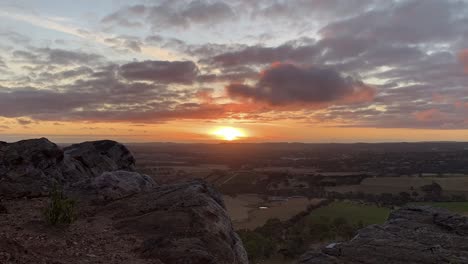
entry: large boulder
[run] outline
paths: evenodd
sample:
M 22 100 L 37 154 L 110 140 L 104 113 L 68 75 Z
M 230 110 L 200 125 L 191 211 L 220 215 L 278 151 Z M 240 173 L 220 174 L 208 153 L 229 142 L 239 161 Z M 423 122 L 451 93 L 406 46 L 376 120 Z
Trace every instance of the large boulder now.
M 156 185 L 155 181 L 149 176 L 140 174 L 135 172 L 121 171 L 114 171 L 112 172 L 105 172 L 100 175 L 92 180 L 92 189 L 94 189 L 98 200 L 104 201 L 108 201 L 120 199 L 139 193 L 148 191 L 155 187 Z
M 30 196 L 37 196 L 42 194 L 48 192 L 49 188 L 53 183 L 62 179 L 62 172 L 61 167 L 64 157 L 63 153 L 57 145 L 44 138 L 39 139 L 25 140 L 10 144 L 0 144 L 0 196 L 6 196 L 17 197 L 29 195 Z
M 205 182 L 199 180 L 179 184 L 159 186 L 149 192 L 109 204 L 106 208 L 115 213 L 116 227 L 123 232 L 135 233 L 144 238 L 144 242 L 139 249 L 144 257 L 157 259 L 167 264 L 177 263 L 194 264 L 248 264 L 247 256 L 240 239 L 233 229 L 231 221 L 227 213 L 221 195 Z
M 455 214 L 443 209 L 437 209 L 429 207 L 406 207 L 392 213 L 384 225 L 372 225 L 363 229 L 350 241 L 344 243 L 332 244 L 319 252 L 309 252 L 302 257 L 301 264 L 355 264 L 378 263 L 383 264 L 416 263 L 420 264 L 459 263 L 468 263 L 468 218 Z
M 101 141 L 86 142 L 78 144 L 74 144 L 68 147 L 64 148 L 64 153 L 67 158 L 68 156 L 67 163 L 73 163 L 69 166 L 79 171 L 79 173 L 87 175 L 89 177 L 96 177 L 105 172 L 121 170 L 130 171 L 134 171 L 135 167 L 135 159 L 129 150 L 123 145 L 117 142 L 109 140 L 103 140 Z M 74 174 L 77 172 L 72 170 L 66 173 L 70 174 Z

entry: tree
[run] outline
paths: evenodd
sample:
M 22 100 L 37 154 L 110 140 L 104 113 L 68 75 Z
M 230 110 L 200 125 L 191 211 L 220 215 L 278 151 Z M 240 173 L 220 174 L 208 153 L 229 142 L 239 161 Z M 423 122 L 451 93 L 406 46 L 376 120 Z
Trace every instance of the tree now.
M 438 183 L 434 182 L 431 182 L 433 183 L 429 185 L 425 185 L 420 188 L 425 194 L 425 195 L 424 199 L 427 201 L 436 201 L 440 200 L 442 193 L 442 188 Z
M 238 233 L 243 243 L 244 247 L 247 252 L 250 261 L 254 261 L 269 258 L 273 254 L 275 247 L 272 241 L 264 236 L 258 232 L 247 230 L 239 230 Z
M 279 219 L 275 218 L 271 218 L 267 220 L 267 221 L 264 225 L 255 229 L 255 231 L 260 233 L 262 235 L 267 238 L 269 238 L 272 240 L 280 240 L 282 237 L 283 224 Z

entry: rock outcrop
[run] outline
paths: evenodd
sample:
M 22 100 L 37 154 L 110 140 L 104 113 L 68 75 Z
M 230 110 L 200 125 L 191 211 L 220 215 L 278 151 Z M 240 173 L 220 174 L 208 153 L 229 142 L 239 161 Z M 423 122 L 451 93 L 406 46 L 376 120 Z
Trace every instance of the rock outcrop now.
M 17 261 L 17 263 L 89 263 L 90 259 L 95 258 L 95 263 L 106 263 L 112 259 L 112 263 L 205 264 L 248 264 L 248 259 L 241 241 L 233 229 L 231 221 L 227 214 L 221 195 L 208 184 L 203 181 L 195 181 L 171 185 L 157 186 L 152 178 L 134 171 L 135 161 L 131 153 L 122 145 L 113 141 L 100 141 L 78 144 L 62 149 L 46 139 L 37 139 L 8 144 L 0 143 L 0 198 L 4 196 L 11 214 L 0 214 L 0 238 L 5 234 L 5 239 L 0 239 L 0 261 Z M 46 194 L 55 183 L 60 183 L 64 188 L 67 195 L 80 201 L 81 218 L 69 228 L 73 231 L 70 235 L 66 232 L 60 237 L 54 239 L 44 234 L 43 229 L 31 228 L 29 222 L 36 221 L 34 226 L 40 225 L 41 207 L 32 203 L 47 204 L 47 198 L 39 197 Z M 53 252 L 45 252 L 39 245 L 55 245 Z M 38 197 L 34 199 L 13 199 L 22 196 Z M 88 203 L 89 200 L 105 202 Z M 99 256 L 91 252 L 99 252 Z M 128 260 L 131 255 L 135 259 Z M 16 208 L 22 208 L 19 213 Z
M 202 181 L 193 181 L 185 183 L 159 186 L 152 191 L 117 202 L 108 205 L 106 209 L 115 211 L 114 217 L 117 221 L 116 227 L 123 232 L 137 233 L 145 237 L 144 242 L 140 249 L 142 255 L 148 258 L 156 258 L 164 263 L 215 264 L 243 264 L 248 263 L 247 256 L 240 239 L 233 229 L 231 221 L 228 216 L 221 195 L 210 186 Z
M 361 264 L 372 263 L 387 264 L 412 263 L 417 264 L 468 263 L 468 217 L 457 215 L 446 210 L 427 207 L 406 207 L 393 212 L 389 217 L 386 223 L 382 225 L 372 225 L 360 230 L 352 240 L 347 242 L 329 245 L 320 252 L 309 252 L 302 257 L 301 264 Z
M 124 171 L 114 171 L 112 172 L 105 172 L 93 179 L 91 183 L 91 187 L 94 191 L 95 194 L 100 201 L 110 201 L 120 199 L 143 192 L 147 192 L 156 186 L 155 181 L 151 177 L 134 172 Z
M 107 172 L 122 171 L 134 171 L 135 165 L 135 160 L 129 150 L 124 145 L 108 140 L 80 143 L 62 149 L 45 138 L 20 141 L 12 144 L 0 143 L 0 196 L 8 197 L 37 196 L 46 195 L 56 182 L 74 193 L 87 189 L 86 195 L 95 186 L 91 186 L 94 178 L 98 177 Z M 121 184 L 114 193 L 124 189 Z M 140 179 L 148 176 L 141 175 Z M 126 196 L 123 192 L 121 196 Z
M 49 188 L 56 182 L 60 182 L 63 177 L 62 172 L 62 166 L 64 159 L 63 151 L 55 144 L 44 138 L 33 140 L 25 140 L 10 144 L 0 144 L 0 196 L 11 197 L 19 197 L 28 195 L 33 196 L 38 196 L 48 192 Z
M 135 167 L 135 159 L 129 150 L 123 145 L 111 140 L 104 140 L 100 141 L 86 142 L 72 145 L 68 147 L 64 148 L 64 155 L 71 158 L 67 162 L 72 162 L 78 169 L 79 173 L 88 177 L 96 177 L 105 172 L 121 170 L 126 171 L 134 171 Z M 66 172 L 69 174 L 77 173 L 76 172 Z

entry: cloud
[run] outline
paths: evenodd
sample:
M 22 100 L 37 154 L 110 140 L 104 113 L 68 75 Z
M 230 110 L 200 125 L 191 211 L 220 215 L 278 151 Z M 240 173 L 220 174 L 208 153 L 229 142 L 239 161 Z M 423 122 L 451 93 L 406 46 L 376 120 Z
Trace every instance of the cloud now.
M 100 62 L 104 59 L 101 55 L 92 53 L 88 53 L 80 51 L 76 51 L 60 49 L 46 48 L 33 48 L 28 51 L 22 50 L 15 50 L 13 53 L 14 58 L 21 60 L 24 62 L 33 64 L 48 65 L 52 64 L 55 65 L 91 65 L 96 64 Z
M 20 118 L 16 119 L 16 120 L 18 124 L 26 126 L 27 125 L 34 123 L 34 121 L 32 120 L 21 118 Z
M 19 15 L 13 12 L 9 17 L 78 37 L 66 37 L 67 47 L 52 40 L 40 41 L 12 33 L 2 34 L 0 71 L 5 73 L 0 80 L 0 116 L 54 121 L 157 122 L 178 119 L 204 119 L 229 118 L 250 122 L 285 119 L 308 122 L 315 120 L 351 126 L 396 127 L 467 128 L 466 85 L 468 78 L 468 52 L 466 48 L 468 15 L 466 1 L 410 0 L 269 0 L 247 1 L 190 0 L 176 1 L 163 0 L 122 7 L 102 20 L 100 25 L 92 25 L 88 31 L 73 26 L 73 19 L 62 21 L 49 17 Z
M 0 31 L 0 36 L 7 39 L 13 43 L 17 45 L 21 45 L 29 43 L 31 40 L 30 38 L 24 35 L 13 31 L 8 30 L 4 31 Z
M 321 0 L 292 0 L 288 1 L 268 0 L 266 1 L 253 1 L 256 2 L 263 2 L 255 7 L 252 5 L 251 1 L 244 1 L 252 12 L 254 16 L 260 16 L 264 18 L 269 18 L 273 17 L 278 18 L 284 18 L 288 20 L 294 19 L 292 20 L 317 19 L 322 19 L 336 17 L 341 17 L 354 14 L 356 11 L 365 10 L 371 6 L 374 3 L 379 1 L 367 0 L 329 0 L 325 1 Z M 387 4 L 384 2 L 390 2 L 390 0 L 380 1 L 379 4 Z
M 395 44 L 400 43 L 407 43 L 414 44 L 418 43 L 445 42 L 452 40 L 458 37 L 464 30 L 466 22 L 461 14 L 467 10 L 467 3 L 460 1 L 451 1 L 427 0 L 421 1 L 413 0 L 396 2 L 393 6 L 379 9 L 377 8 L 359 14 L 327 25 L 321 30 L 321 34 L 326 37 L 333 37 L 353 36 L 369 40 L 390 41 Z
M 117 37 L 105 38 L 104 42 L 109 44 L 113 48 L 117 50 L 123 51 L 128 50 L 135 52 L 141 52 L 142 50 L 143 43 L 141 42 L 139 38 L 127 36 L 121 36 Z
M 464 68 L 465 73 L 467 73 L 468 75 L 468 49 L 466 49 L 462 51 L 459 54 L 459 59 L 462 64 Z
M 419 111 L 414 113 L 415 117 L 418 121 L 426 122 L 435 120 L 436 119 L 442 119 L 443 117 L 443 115 L 439 109 L 437 109 L 433 108 L 435 109 L 430 109 L 422 111 Z
M 7 68 L 7 65 L 4 61 L 2 57 L 0 57 L 0 69 L 5 68 Z
M 129 7 L 128 7 L 121 10 L 113 13 L 105 17 L 101 20 L 102 23 L 109 24 L 115 24 L 121 26 L 130 28 L 135 27 L 139 27 L 143 25 L 139 22 L 132 21 L 127 17 L 139 16 L 143 16 L 146 11 L 146 7 L 142 5 L 137 5 Z
M 271 105 L 292 105 L 296 104 L 305 105 L 327 105 L 335 103 L 344 103 L 370 101 L 374 96 L 375 92 L 374 88 L 352 78 L 344 76 L 335 70 L 327 68 L 309 67 L 301 67 L 290 64 L 276 64 L 263 71 L 257 83 L 253 86 L 242 84 L 232 84 L 226 87 L 227 94 L 234 98 L 242 98 L 251 99 L 255 101 L 266 102 Z
M 231 6 L 223 2 L 196 0 L 194 1 L 164 1 L 158 5 L 136 5 L 123 8 L 103 18 L 101 22 L 107 25 L 117 25 L 127 27 L 137 27 L 143 25 L 141 18 L 145 24 L 149 24 L 154 30 L 163 29 L 168 27 L 183 28 L 188 28 L 194 25 L 207 25 L 212 26 L 230 19 L 235 18 L 235 13 Z
M 138 122 L 161 122 L 177 119 L 199 119 L 222 118 L 227 117 L 233 113 L 233 105 L 218 104 L 201 100 L 200 95 L 192 89 L 173 88 L 168 84 L 188 84 L 196 79 L 197 68 L 193 62 L 144 61 L 140 63 L 136 62 L 120 65 L 110 65 L 93 69 L 79 67 L 69 71 L 56 73 L 54 75 L 83 76 L 65 84 L 47 86 L 43 88 L 33 87 L 6 87 L 0 86 L 0 116 L 17 119 L 20 124 L 25 124 L 31 120 L 61 121 Z M 240 111 L 240 107 L 235 111 Z
M 191 84 L 196 78 L 199 72 L 198 68 L 192 61 L 144 61 L 142 62 L 134 62 L 122 65 L 119 71 L 120 75 L 130 80 L 145 80 L 154 81 L 160 83 L 172 83 Z
M 272 47 L 252 46 L 238 51 L 221 54 L 215 56 L 208 61 L 204 61 L 207 63 L 210 61 L 218 65 L 226 67 L 242 65 L 257 64 L 269 64 L 276 61 L 312 61 L 314 57 L 318 55 L 320 50 L 315 45 L 303 46 L 295 46 L 286 44 L 276 47 Z

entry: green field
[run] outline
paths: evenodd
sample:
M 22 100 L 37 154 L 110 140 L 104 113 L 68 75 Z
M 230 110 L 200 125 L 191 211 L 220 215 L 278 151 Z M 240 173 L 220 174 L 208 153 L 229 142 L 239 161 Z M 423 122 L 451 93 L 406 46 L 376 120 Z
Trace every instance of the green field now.
M 364 225 L 377 224 L 384 223 L 390 214 L 391 210 L 387 208 L 370 205 L 366 205 L 350 202 L 337 201 L 330 204 L 330 205 L 316 209 L 308 216 L 309 221 L 320 222 L 325 218 L 332 219 L 341 217 L 345 218 L 348 222 L 356 224 L 361 221 Z M 435 207 L 444 208 L 457 213 L 468 215 L 468 202 L 415 202 L 410 205 L 427 205 Z
M 346 219 L 350 223 L 356 224 L 361 222 L 365 225 L 374 224 L 380 224 L 385 222 L 389 215 L 391 210 L 387 208 L 380 207 L 369 205 L 364 205 L 351 202 L 333 202 L 327 206 L 319 208 L 311 212 L 309 216 L 310 221 L 320 221 L 324 218 L 332 219 L 342 217 Z
M 415 203 L 411 203 L 411 205 L 427 205 L 435 207 L 447 209 L 454 212 L 462 214 L 468 214 L 468 202 L 413 202 Z

